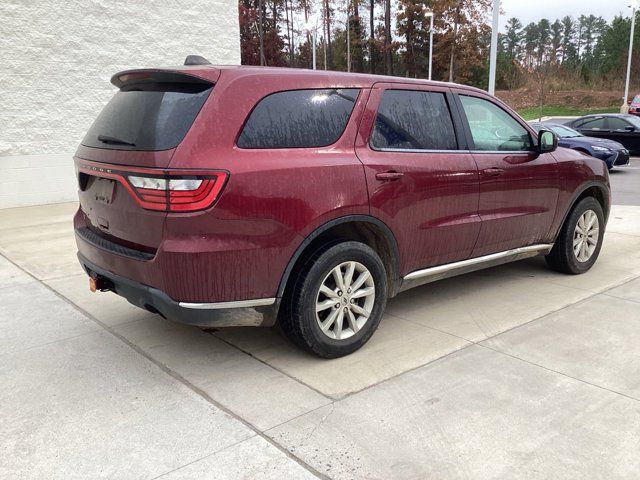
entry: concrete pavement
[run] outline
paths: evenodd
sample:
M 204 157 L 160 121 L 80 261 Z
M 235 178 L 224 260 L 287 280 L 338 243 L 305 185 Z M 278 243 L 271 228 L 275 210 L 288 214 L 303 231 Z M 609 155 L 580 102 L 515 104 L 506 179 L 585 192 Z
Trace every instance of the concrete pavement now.
M 636 478 L 640 466 L 640 196 L 640 166 L 634 161 L 633 168 L 613 174 L 614 200 L 624 199 L 614 207 L 599 262 L 588 274 L 575 277 L 552 273 L 539 257 L 413 289 L 392 300 L 378 331 L 362 350 L 342 359 L 323 361 L 295 349 L 274 330 L 232 329 L 207 332 L 166 321 L 134 307 L 114 294 L 91 294 L 76 259 L 70 220 L 75 204 L 0 210 L 0 402 L 0 478 L 293 478 L 378 479 L 475 478 Z

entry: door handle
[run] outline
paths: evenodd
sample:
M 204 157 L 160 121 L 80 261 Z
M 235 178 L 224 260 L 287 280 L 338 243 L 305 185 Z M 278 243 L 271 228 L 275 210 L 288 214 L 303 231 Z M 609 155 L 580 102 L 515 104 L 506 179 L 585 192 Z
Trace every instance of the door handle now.
M 486 168 L 488 169 L 484 169 L 483 171 L 486 175 L 493 176 L 498 176 L 504 173 L 504 169 L 498 168 Z
M 382 172 L 378 173 L 377 172 L 375 176 L 377 180 L 384 181 L 392 181 L 400 179 L 404 174 L 401 172 L 392 171 L 388 171 L 386 172 Z

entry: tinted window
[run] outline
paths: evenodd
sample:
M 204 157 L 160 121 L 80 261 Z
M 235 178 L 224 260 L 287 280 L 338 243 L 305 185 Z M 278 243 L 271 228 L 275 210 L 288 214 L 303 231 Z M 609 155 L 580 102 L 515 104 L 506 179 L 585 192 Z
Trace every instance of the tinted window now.
M 338 140 L 344 130 L 355 103 L 359 90 L 355 89 L 316 89 L 280 92 L 272 94 L 261 100 L 251 113 L 236 144 L 242 148 L 291 148 L 328 146 Z
M 503 109 L 491 102 L 480 98 L 467 96 L 460 96 L 461 101 L 471 130 L 475 150 L 486 151 L 528 151 L 532 149 L 532 143 L 530 135 L 523 126 Z
M 444 93 L 401 90 L 386 90 L 383 95 L 376 118 L 371 144 L 373 148 L 417 149 L 438 150 L 453 150 L 458 149 L 454 129 Z
M 613 117 L 608 117 L 607 120 L 607 128 L 611 130 L 623 130 L 630 126 L 631 126 L 631 124 L 625 120 L 621 118 Z
M 592 118 L 584 120 L 580 125 L 579 123 L 581 129 L 604 129 L 605 127 L 605 119 L 602 117 L 598 118 Z
M 132 150 L 165 150 L 177 146 L 183 139 L 208 96 L 212 88 L 210 84 L 187 85 L 165 84 L 146 84 L 142 86 L 129 86 L 118 92 L 104 108 L 83 139 L 82 144 L 91 147 Z

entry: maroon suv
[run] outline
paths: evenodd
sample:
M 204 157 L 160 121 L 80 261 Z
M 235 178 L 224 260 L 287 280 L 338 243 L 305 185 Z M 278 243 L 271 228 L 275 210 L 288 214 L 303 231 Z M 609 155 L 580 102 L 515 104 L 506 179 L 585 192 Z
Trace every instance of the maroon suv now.
M 544 253 L 550 268 L 573 275 L 587 271 L 598 257 L 609 210 L 610 190 L 605 163 L 558 146 L 551 131 L 535 132 L 507 106 L 480 90 L 460 85 L 380 76 L 255 67 L 221 67 L 202 64 L 174 68 L 133 70 L 116 74 L 111 81 L 119 89 L 89 130 L 75 156 L 81 205 L 74 220 L 80 262 L 90 277 L 91 289 L 115 292 L 136 305 L 173 320 L 200 326 L 273 326 L 277 320 L 294 343 L 323 357 L 338 357 L 356 350 L 370 338 L 382 318 L 387 299 L 409 288 L 454 275 Z

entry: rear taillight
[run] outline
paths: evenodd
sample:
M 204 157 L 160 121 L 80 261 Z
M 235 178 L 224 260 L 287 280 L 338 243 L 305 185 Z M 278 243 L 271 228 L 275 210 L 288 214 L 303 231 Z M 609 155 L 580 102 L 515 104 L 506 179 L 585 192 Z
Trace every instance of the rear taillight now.
M 215 172 L 205 175 L 190 176 L 184 175 L 154 176 L 147 176 L 143 174 L 128 175 L 126 179 L 131 187 L 139 204 L 145 209 L 172 212 L 191 212 L 205 209 L 211 206 L 217 199 L 227 179 L 227 172 Z
M 209 208 L 217 201 L 227 181 L 229 174 L 225 171 L 193 170 L 164 170 L 152 168 L 129 167 L 125 170 L 121 170 L 113 165 L 90 161 L 79 161 L 76 165 L 80 190 L 85 191 L 90 177 L 108 178 L 119 182 L 142 208 L 150 210 L 170 212 L 194 212 Z

